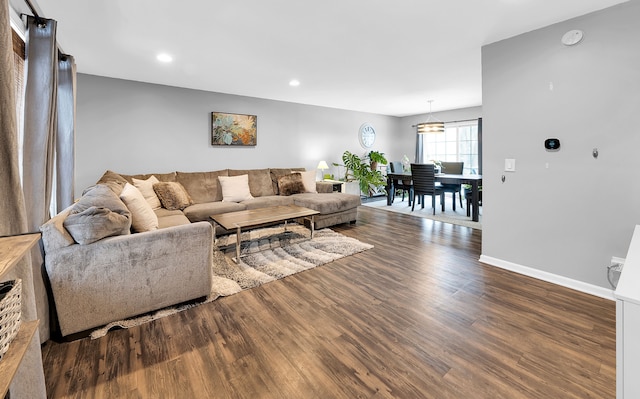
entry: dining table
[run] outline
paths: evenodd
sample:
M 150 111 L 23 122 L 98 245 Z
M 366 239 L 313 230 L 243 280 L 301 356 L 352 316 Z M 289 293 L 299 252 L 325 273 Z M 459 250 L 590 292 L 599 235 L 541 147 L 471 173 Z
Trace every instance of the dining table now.
M 471 187 L 471 197 L 472 213 L 471 217 L 474 222 L 479 222 L 479 192 L 482 181 L 482 175 L 474 174 L 447 174 L 439 173 L 435 175 L 435 181 L 444 184 L 469 184 Z M 411 173 L 387 173 L 387 206 L 392 204 L 393 195 L 395 195 L 394 182 L 396 180 L 404 180 L 405 182 L 411 180 Z

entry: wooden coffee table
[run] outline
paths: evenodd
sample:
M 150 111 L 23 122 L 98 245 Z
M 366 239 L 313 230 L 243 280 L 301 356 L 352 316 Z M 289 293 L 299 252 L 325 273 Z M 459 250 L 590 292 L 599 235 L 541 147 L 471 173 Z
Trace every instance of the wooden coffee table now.
M 314 216 L 320 213 L 314 210 L 294 205 L 285 205 L 279 206 L 247 210 L 217 214 L 209 217 L 214 221 L 214 243 L 215 241 L 215 224 L 217 223 L 227 230 L 236 230 L 236 256 L 235 260 L 238 264 L 240 260 L 241 230 L 259 227 L 279 222 L 285 222 L 285 232 L 286 230 L 286 221 L 301 218 L 310 220 L 311 239 L 314 235 Z

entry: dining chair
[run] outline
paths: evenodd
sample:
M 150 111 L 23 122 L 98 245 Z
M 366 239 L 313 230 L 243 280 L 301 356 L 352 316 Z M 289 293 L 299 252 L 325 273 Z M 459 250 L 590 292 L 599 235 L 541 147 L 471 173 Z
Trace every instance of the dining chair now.
M 442 173 L 447 174 L 463 174 L 464 166 L 464 162 L 441 162 L 441 169 Z M 452 193 L 453 203 L 453 210 L 456 211 L 456 193 L 458 193 L 461 208 L 463 208 L 462 191 L 460 184 L 442 184 L 443 191 Z
M 465 197 L 467 205 L 467 217 L 471 217 L 472 197 L 472 192 L 470 191 L 466 191 L 465 193 Z M 478 197 L 479 206 L 482 206 L 482 190 L 480 186 L 480 189 L 478 193 L 479 199 Z
M 414 196 L 413 200 L 412 211 L 414 210 L 417 197 L 420 196 L 421 200 L 422 208 L 424 208 L 424 196 L 429 194 L 432 198 L 432 203 L 433 213 L 435 216 L 435 197 L 440 195 L 440 201 L 442 210 L 444 213 L 444 192 L 440 185 L 436 186 L 435 175 L 435 168 L 433 164 L 411 164 L 411 170 L 413 185 L 413 190 Z
M 406 191 L 408 198 L 408 205 L 411 206 L 412 204 L 413 190 L 413 186 L 411 181 L 404 181 L 401 179 L 393 179 L 393 183 L 394 191 L 391 195 L 392 204 L 395 197 L 395 190 L 402 190 L 402 201 L 404 201 L 405 193 Z M 391 173 L 403 173 L 403 167 L 402 163 L 397 161 L 389 162 Z

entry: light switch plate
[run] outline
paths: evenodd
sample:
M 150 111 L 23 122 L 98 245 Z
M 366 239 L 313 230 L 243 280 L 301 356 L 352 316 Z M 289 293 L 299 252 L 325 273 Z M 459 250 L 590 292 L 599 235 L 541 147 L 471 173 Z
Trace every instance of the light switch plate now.
M 516 160 L 514 159 L 505 159 L 505 162 L 504 171 L 511 172 L 515 172 L 516 170 Z

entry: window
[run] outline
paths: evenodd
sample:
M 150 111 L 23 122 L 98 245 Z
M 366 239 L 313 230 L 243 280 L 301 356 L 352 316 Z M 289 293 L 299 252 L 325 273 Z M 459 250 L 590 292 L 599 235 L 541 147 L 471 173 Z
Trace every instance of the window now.
M 479 174 L 481 163 L 480 157 L 481 137 L 478 120 L 461 122 L 445 123 L 445 132 L 441 134 L 423 134 L 424 157 L 425 161 L 434 160 L 452 162 L 464 162 L 464 174 Z

